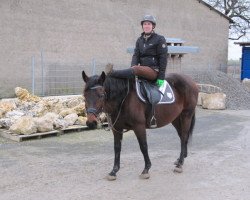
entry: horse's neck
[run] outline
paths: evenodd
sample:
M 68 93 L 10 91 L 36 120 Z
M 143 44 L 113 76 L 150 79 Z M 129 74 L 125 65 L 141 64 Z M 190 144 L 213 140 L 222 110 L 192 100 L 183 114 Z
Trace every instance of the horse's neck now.
M 115 97 L 111 95 L 107 95 L 108 97 L 108 99 L 105 100 L 104 105 L 104 109 L 106 113 L 110 114 L 114 114 L 118 113 L 122 106 L 123 107 L 125 103 L 126 102 L 131 101 L 127 98 L 129 97 L 131 93 L 135 92 L 135 81 L 133 80 L 129 80 L 126 90 L 126 93 L 123 98 Z M 106 92 L 108 91 L 104 86 L 104 88 Z M 109 98 L 110 96 L 112 98 Z
M 105 113 L 109 114 L 110 115 L 114 113 L 118 108 L 118 106 L 119 106 L 117 102 L 113 101 L 105 101 L 104 104 L 104 109 Z
M 136 105 L 138 101 L 138 104 L 142 103 L 137 96 L 135 88 L 131 88 L 129 91 L 129 93 L 123 98 L 121 102 L 117 102 L 116 100 L 106 100 L 104 104 L 105 105 L 104 108 L 105 111 L 110 114 L 114 114 L 114 115 L 119 112 L 120 109 L 125 112 L 129 112 L 130 108 L 134 109 L 132 105 Z M 132 111 L 133 113 L 133 110 Z

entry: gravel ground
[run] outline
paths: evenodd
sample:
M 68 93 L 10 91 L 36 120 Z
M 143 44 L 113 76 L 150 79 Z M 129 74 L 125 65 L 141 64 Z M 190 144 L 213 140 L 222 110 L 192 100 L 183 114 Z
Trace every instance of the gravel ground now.
M 219 71 L 205 71 L 201 72 L 197 71 L 196 72 L 188 73 L 197 83 L 214 85 L 219 87 L 223 90 L 221 91 L 226 94 L 226 107 L 227 109 L 236 110 L 241 110 L 250 109 L 250 93 L 246 87 L 240 81 L 236 79 L 231 77 L 224 73 Z
M 149 154 L 152 162 L 151 175 L 150 179 L 144 180 L 139 179 L 139 175 L 144 165 L 143 158 L 136 137 L 131 131 L 124 134 L 121 158 L 121 168 L 116 181 L 110 182 L 105 179 L 106 174 L 111 170 L 113 163 L 113 138 L 112 133 L 101 130 L 81 132 L 46 138 L 41 140 L 33 140 L 20 143 L 0 139 L 0 200 L 86 200 L 118 200 L 153 200 L 202 200 L 249 200 L 250 192 L 250 161 L 249 157 L 250 149 L 250 125 L 249 120 L 250 114 L 249 110 L 233 110 L 213 111 L 201 109 L 197 109 L 197 119 L 192 140 L 189 147 L 189 157 L 185 159 L 184 170 L 182 174 L 173 173 L 174 163 L 180 151 L 180 143 L 176 132 L 172 126 L 168 126 L 158 129 L 148 130 L 148 136 Z

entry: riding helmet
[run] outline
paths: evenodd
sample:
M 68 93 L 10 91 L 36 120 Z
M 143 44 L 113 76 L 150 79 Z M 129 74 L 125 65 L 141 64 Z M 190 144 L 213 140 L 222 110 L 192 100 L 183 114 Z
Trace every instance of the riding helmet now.
M 154 16 L 150 15 L 145 15 L 141 21 L 141 25 L 143 25 L 143 22 L 147 21 L 151 22 L 155 27 L 156 25 L 156 20 Z

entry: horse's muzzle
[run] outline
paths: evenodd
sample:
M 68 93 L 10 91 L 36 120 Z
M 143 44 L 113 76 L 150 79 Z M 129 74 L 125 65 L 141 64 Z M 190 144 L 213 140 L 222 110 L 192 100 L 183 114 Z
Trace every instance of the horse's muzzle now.
M 97 117 L 95 113 L 91 112 L 87 112 L 87 118 L 86 125 L 91 129 L 96 129 L 97 127 Z
M 87 111 L 87 118 L 86 125 L 91 129 L 96 129 L 97 127 L 97 119 L 98 113 L 99 113 L 97 109 L 93 108 L 89 108 L 85 111 Z
M 97 121 L 91 121 L 91 122 L 87 120 L 86 123 L 87 126 L 91 129 L 96 129 L 97 127 Z

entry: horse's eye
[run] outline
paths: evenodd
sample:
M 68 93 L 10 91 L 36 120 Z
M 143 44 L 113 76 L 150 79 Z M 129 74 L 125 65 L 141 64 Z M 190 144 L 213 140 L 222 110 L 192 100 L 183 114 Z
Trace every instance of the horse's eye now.
M 104 98 L 105 95 L 103 94 L 99 94 L 99 98 Z

